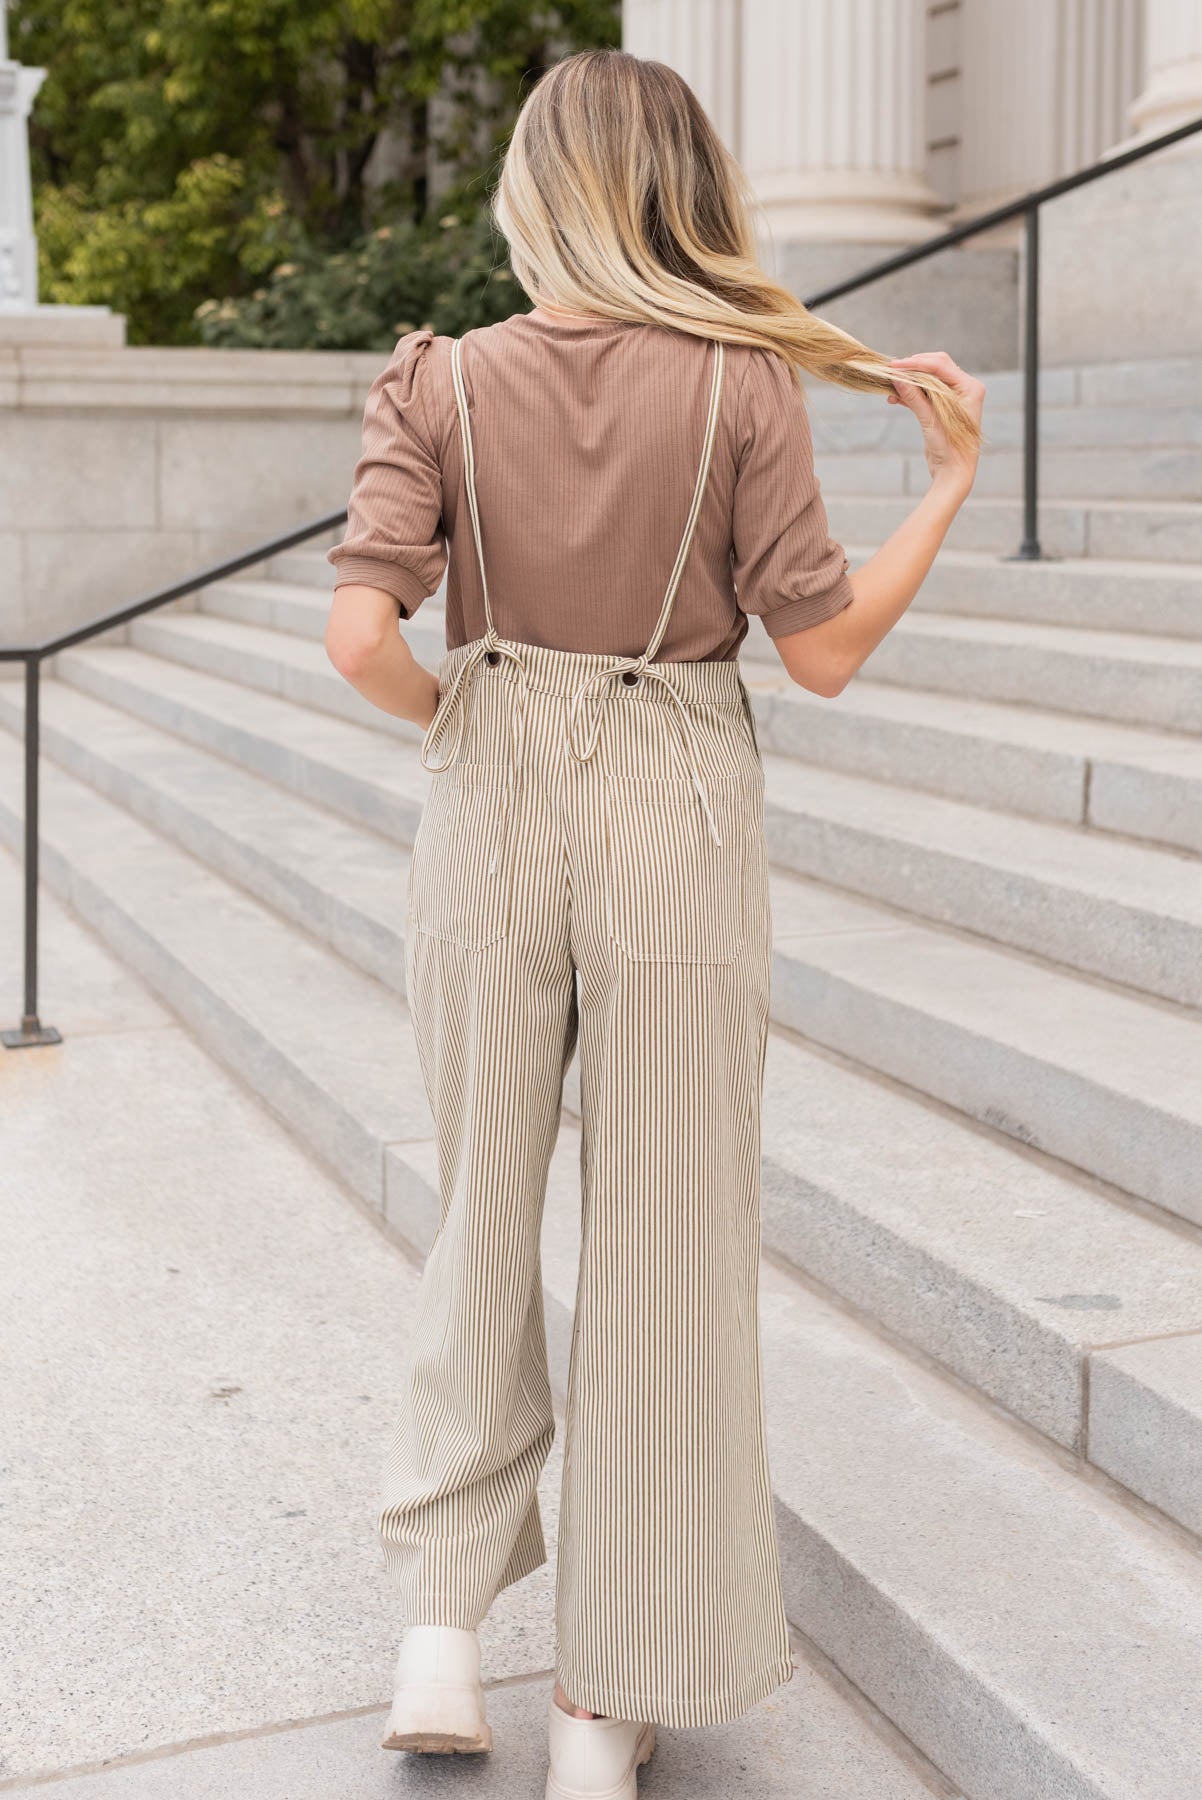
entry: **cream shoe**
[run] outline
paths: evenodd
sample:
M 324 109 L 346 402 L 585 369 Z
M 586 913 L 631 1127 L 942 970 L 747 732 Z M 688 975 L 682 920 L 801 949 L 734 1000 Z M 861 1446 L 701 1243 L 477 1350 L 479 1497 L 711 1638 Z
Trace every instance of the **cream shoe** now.
M 574 1718 L 551 1698 L 549 1716 L 550 1767 L 546 1789 L 547 1800 L 637 1800 L 637 1767 L 649 1760 L 655 1746 L 655 1725 L 606 1718 L 587 1720 Z
M 396 1668 L 394 1699 L 382 1748 L 432 1753 L 462 1753 L 490 1751 L 492 1744 L 491 1729 L 486 1720 L 480 1674 L 480 1651 L 476 1631 L 442 1626 L 416 1625 L 409 1628 L 403 1640 Z

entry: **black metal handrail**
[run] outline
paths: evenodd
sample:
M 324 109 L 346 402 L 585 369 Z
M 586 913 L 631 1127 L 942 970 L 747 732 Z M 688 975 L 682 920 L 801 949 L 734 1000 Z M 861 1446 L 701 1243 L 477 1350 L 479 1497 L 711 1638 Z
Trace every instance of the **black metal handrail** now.
M 1050 200 L 1096 181 L 1202 130 L 1201 116 L 1157 137 L 1140 142 L 961 224 L 933 238 L 889 256 L 857 274 L 827 286 L 804 301 L 809 310 L 816 309 L 1018 217 L 1025 218 L 1023 389 L 1023 522 L 1021 543 L 1012 560 L 1043 560 L 1038 521 L 1039 228 L 1040 208 Z
M 61 1042 L 61 1033 L 39 1020 L 37 994 L 38 958 L 39 816 L 39 717 L 41 664 L 46 657 L 124 624 L 142 614 L 188 596 L 312 538 L 342 526 L 348 515 L 344 509 L 324 515 L 83 624 L 32 645 L 0 647 L 0 662 L 22 661 L 25 665 L 24 728 L 24 974 L 23 1010 L 19 1026 L 0 1032 L 0 1041 L 9 1049 Z
M 37 1006 L 39 715 L 41 663 L 45 658 L 230 576 L 345 523 L 345 509 L 324 516 L 36 645 L 0 647 L 0 662 L 22 661 L 25 666 L 24 751 L 24 1001 L 20 1027 L 0 1032 L 0 1039 L 7 1049 L 59 1042 L 61 1033 L 39 1020 Z M 1047 201 L 1099 179 L 1202 130 L 1202 117 L 1131 147 L 885 259 L 854 276 L 827 286 L 804 302 L 813 310 L 1019 216 L 1026 219 L 1024 374 L 1024 492 L 1023 537 L 1015 560 L 1041 559 L 1038 531 L 1038 409 L 1039 209 Z

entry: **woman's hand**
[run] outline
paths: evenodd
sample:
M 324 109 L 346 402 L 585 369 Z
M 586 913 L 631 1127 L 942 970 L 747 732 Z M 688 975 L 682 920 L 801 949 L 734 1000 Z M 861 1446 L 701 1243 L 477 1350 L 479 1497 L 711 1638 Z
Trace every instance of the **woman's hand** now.
M 907 383 L 895 383 L 896 395 L 887 396 L 892 404 L 905 404 L 919 420 L 932 481 L 929 489 L 876 553 L 849 575 L 854 600 L 831 618 L 773 640 L 791 678 L 814 693 L 832 697 L 838 695 L 904 613 L 919 588 L 972 485 L 977 463 L 976 451 L 953 451 L 926 395 Z M 958 394 L 969 413 L 979 422 L 985 393 L 984 385 L 966 374 L 942 351 L 895 359 L 891 367 L 919 369 L 937 375 Z
M 975 451 L 953 451 L 926 395 L 909 382 L 894 383 L 895 393 L 887 397 L 888 403 L 904 405 L 916 415 L 922 431 L 924 450 L 933 481 L 954 485 L 966 495 L 974 480 L 978 457 Z M 944 352 L 916 353 L 902 359 L 891 359 L 891 368 L 912 368 L 936 375 L 957 394 L 965 408 L 979 425 L 986 391 L 983 383 L 968 375 Z

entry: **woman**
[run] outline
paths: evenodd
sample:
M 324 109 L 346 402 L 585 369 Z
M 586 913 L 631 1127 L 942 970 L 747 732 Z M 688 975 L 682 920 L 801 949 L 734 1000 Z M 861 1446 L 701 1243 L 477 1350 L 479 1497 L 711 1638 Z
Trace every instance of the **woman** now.
M 567 58 L 543 77 L 520 112 L 494 206 L 532 312 L 453 341 L 420 329 L 405 336 L 371 392 L 326 641 L 332 662 L 372 703 L 424 727 L 423 762 L 434 772 L 409 871 L 405 947 L 408 998 L 437 1135 L 442 1221 L 424 1270 L 380 1516 L 382 1543 L 408 1619 L 386 1747 L 433 1751 L 488 1749 L 476 1630 L 496 1593 L 546 1560 L 535 1488 L 554 1432 L 544 1338 L 538 1231 L 566 1064 L 580 1047 L 583 1237 L 567 1389 L 548 1796 L 633 1795 L 658 1723 L 704 1726 L 751 1708 L 792 1674 L 763 1433 L 758 1333 L 760 1097 L 768 1015 L 770 942 L 761 755 L 736 656 L 751 613 L 759 614 L 791 678 L 815 694 L 836 696 L 911 602 L 974 478 L 984 389 L 940 352 L 889 361 L 814 316 L 757 268 L 743 180 L 684 81 L 662 65 L 607 50 Z M 797 369 L 912 408 L 921 426 L 932 484 L 885 546 L 855 573 L 827 531 Z M 447 565 L 447 650 L 437 677 L 416 664 L 398 628 L 436 588 Z

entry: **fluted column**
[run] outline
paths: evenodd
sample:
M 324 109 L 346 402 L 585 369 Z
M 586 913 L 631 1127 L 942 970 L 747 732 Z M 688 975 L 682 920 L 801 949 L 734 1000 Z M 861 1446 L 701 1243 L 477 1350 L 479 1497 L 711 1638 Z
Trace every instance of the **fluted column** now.
M 925 11 L 923 0 L 743 0 L 742 159 L 764 209 L 767 224 L 776 239 L 871 243 L 910 242 L 934 233 L 940 201 L 924 179 Z
M 634 54 L 666 63 L 683 75 L 698 96 L 726 145 L 737 156 L 741 154 L 740 85 L 741 42 L 740 16 L 744 9 L 741 0 L 625 0 L 622 12 L 623 47 Z
M 966 216 L 1083 167 L 1103 156 L 1122 130 L 1136 88 L 1141 60 L 1139 0 L 1009 0 L 1003 8 L 993 0 L 960 0 L 960 172 L 958 212 Z
M 1144 86 L 1130 109 L 1130 122 L 1137 135 L 1157 135 L 1202 115 L 1202 3 L 1198 0 L 1145 0 L 1144 29 Z M 1197 139 L 1189 141 L 1195 151 L 1202 147 Z
M 33 224 L 27 121 L 31 106 L 45 76 L 45 70 L 24 67 L 8 57 L 6 0 L 0 0 L 0 311 L 30 312 L 37 306 L 37 255 Z

